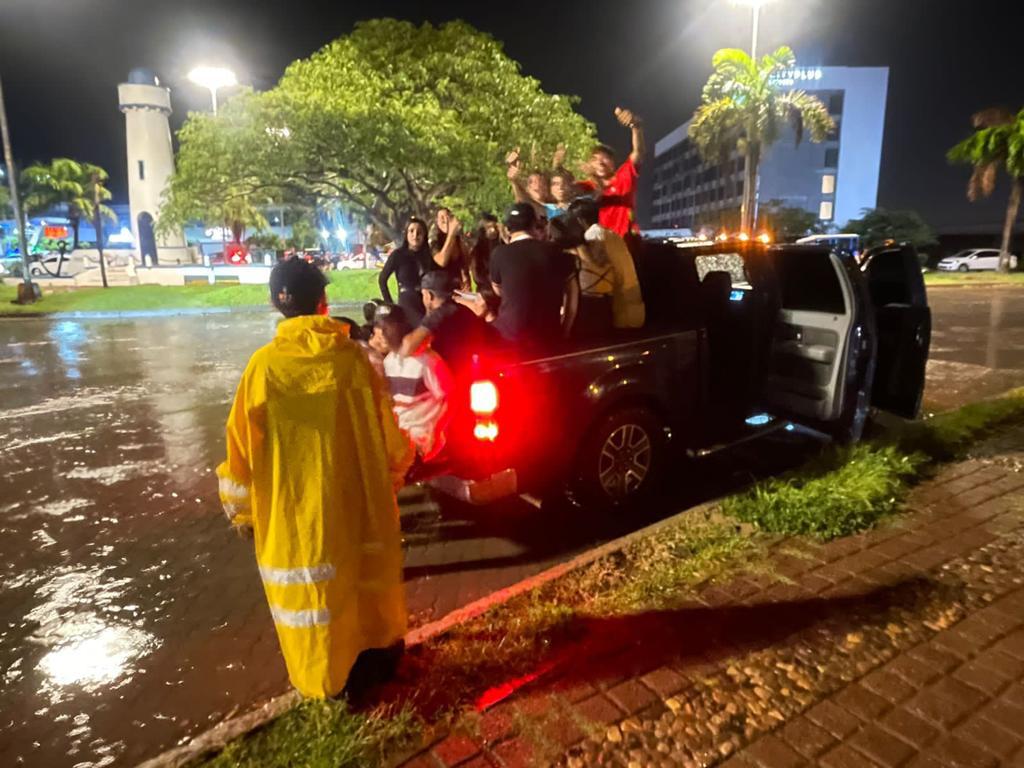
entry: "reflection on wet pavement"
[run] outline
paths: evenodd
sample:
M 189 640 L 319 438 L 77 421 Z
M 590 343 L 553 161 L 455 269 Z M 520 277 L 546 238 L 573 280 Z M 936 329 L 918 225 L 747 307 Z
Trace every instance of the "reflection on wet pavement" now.
M 252 557 L 251 544 L 233 536 L 218 507 L 213 469 L 223 453 L 223 425 L 234 386 L 250 353 L 272 335 L 276 318 L 267 312 L 241 315 L 111 320 L 21 320 L 0 322 L 0 466 L 3 478 L 0 513 L 0 765 L 93 767 L 137 762 L 175 744 L 228 715 L 285 690 L 287 682 Z M 520 502 L 484 511 L 438 504 L 412 492 L 402 503 L 410 608 L 416 621 L 426 621 L 556 562 L 585 547 L 648 521 L 637 517 L 604 529 L 593 522 L 538 525 L 538 511 Z M 1024 381 L 1024 291 L 1003 291 L 996 303 L 990 290 L 933 291 L 935 331 L 928 397 L 929 407 L 946 407 Z

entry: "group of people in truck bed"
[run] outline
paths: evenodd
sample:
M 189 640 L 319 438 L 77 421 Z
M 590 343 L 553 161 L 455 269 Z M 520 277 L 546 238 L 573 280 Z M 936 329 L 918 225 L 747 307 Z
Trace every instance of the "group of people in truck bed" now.
M 613 151 L 604 145 L 593 148 L 583 181 L 573 178 L 556 155 L 553 172 L 533 170 L 524 176 L 519 152 L 507 155 L 508 174 L 516 200 L 502 220 L 485 215 L 472 245 L 462 237 L 460 222 L 445 208 L 437 213 L 433 237 L 425 220 L 409 220 L 401 247 L 392 252 L 380 278 L 383 301 L 367 314 L 368 329 L 327 316 L 326 279 L 317 267 L 297 258 L 277 264 L 270 276 L 270 299 L 284 317 L 272 341 L 254 353 L 240 379 L 226 427 L 226 459 L 217 469 L 220 500 L 233 527 L 252 536 L 261 578 L 292 684 L 305 696 L 320 698 L 355 692 L 394 669 L 406 627 L 400 531 L 395 494 L 415 461 L 427 462 L 443 450 L 453 382 L 465 381 L 478 351 L 503 346 L 528 355 L 546 349 L 555 338 L 596 339 L 615 328 L 637 328 L 645 323 L 645 307 L 628 242 L 637 235 L 634 212 L 636 182 L 645 144 L 640 120 L 628 110 L 615 110 L 619 121 L 633 132 L 630 158 L 617 166 Z M 399 296 L 389 294 L 388 279 L 397 277 Z M 362 346 L 353 342 L 353 330 L 367 331 Z

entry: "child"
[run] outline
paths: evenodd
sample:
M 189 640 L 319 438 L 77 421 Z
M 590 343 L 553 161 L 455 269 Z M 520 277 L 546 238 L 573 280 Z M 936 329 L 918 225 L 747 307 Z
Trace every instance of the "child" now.
M 384 371 L 390 389 L 399 426 L 411 438 L 421 462 L 426 462 L 437 456 L 444 446 L 444 433 L 449 420 L 448 398 L 453 388 L 452 376 L 447 366 L 437 353 L 428 348 L 408 356 L 400 356 L 403 339 L 412 330 L 402 309 L 396 306 L 386 313 L 378 313 L 375 323 L 375 335 L 370 341 L 371 346 L 382 341 L 390 351 L 384 359 Z

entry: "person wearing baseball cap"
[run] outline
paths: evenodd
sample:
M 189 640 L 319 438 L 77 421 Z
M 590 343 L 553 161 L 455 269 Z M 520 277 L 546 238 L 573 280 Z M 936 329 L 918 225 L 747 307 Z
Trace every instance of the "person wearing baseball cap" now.
M 516 203 L 505 214 L 505 225 L 510 234 L 509 242 L 497 247 L 492 256 L 490 272 L 491 284 L 502 302 L 493 325 L 506 340 L 527 350 L 548 347 L 553 340 L 566 337 L 574 320 L 579 294 L 576 259 L 555 244 L 537 238 L 541 233 L 541 220 L 531 203 Z
M 407 627 L 398 508 L 395 494 L 413 460 L 413 449 L 396 422 L 384 384 L 357 343 L 349 340 L 346 326 L 326 315 L 326 279 L 317 268 L 297 258 L 275 266 L 270 278 L 270 299 L 285 318 L 278 325 L 275 338 L 251 356 L 238 386 L 226 427 L 226 459 L 217 469 L 220 499 L 231 525 L 253 536 L 256 559 L 290 680 L 305 697 L 334 697 L 346 687 L 358 656 L 367 650 L 390 649 L 381 658 L 394 659 Z M 360 666 L 352 678 L 358 683 Z
M 422 281 L 423 302 L 427 313 L 419 326 L 408 335 L 402 345 L 402 354 L 410 355 L 428 345 L 442 357 L 457 378 L 470 367 L 473 355 L 483 353 L 494 341 L 494 332 L 490 325 L 465 306 L 455 301 L 456 286 L 453 277 L 446 271 L 436 270 L 425 275 Z

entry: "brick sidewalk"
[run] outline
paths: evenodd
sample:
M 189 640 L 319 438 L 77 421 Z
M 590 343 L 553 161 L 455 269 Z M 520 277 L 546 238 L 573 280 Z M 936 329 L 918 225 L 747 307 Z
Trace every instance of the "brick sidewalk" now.
M 974 459 L 948 467 L 909 496 L 907 513 L 875 531 L 822 545 L 796 538 L 778 543 L 771 553 L 774 575 L 748 574 L 701 592 L 697 601 L 672 610 L 596 620 L 571 662 L 524 689 L 406 764 L 410 768 L 615 765 L 624 767 L 721 765 L 736 768 L 801 766 L 1024 766 L 1024 477 L 1017 461 Z M 1010 451 L 1024 447 L 1024 429 L 1010 434 Z M 1008 442 L 1004 435 L 999 451 L 1005 458 Z

